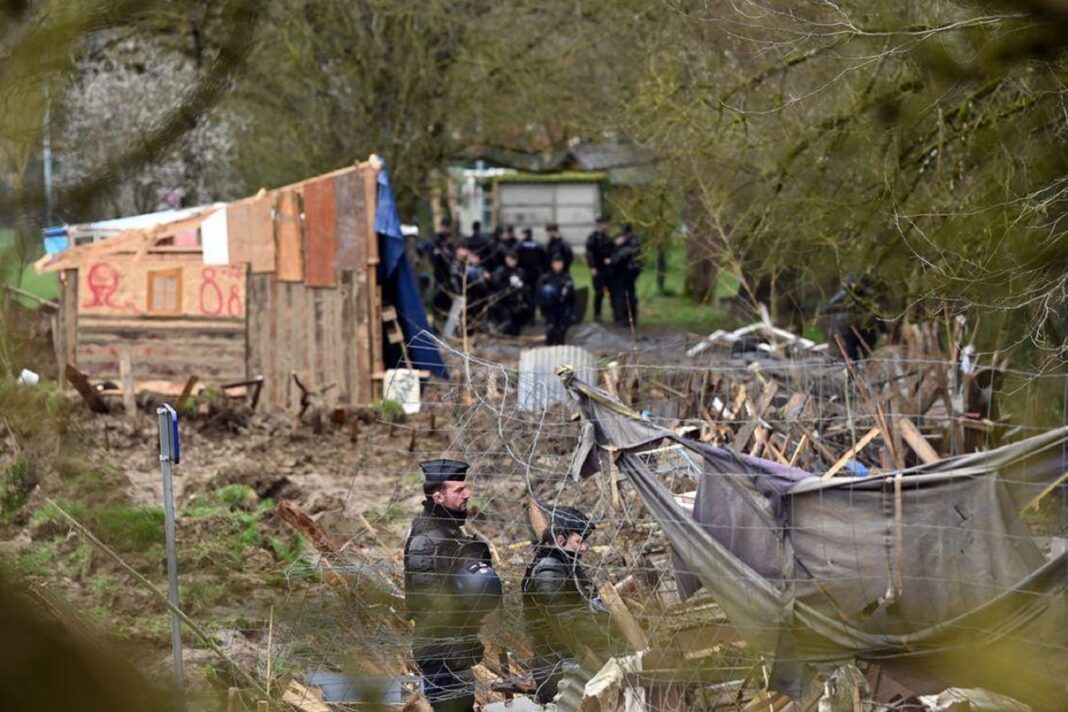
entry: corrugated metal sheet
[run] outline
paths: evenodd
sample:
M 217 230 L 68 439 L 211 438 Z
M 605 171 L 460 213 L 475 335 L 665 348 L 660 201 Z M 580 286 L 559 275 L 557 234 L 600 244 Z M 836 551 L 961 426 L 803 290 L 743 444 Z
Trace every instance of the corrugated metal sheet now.
M 539 347 L 524 351 L 520 354 L 517 408 L 524 411 L 533 411 L 542 410 L 558 403 L 566 401 L 570 398 L 555 372 L 558 367 L 565 364 L 573 367 L 579 379 L 585 382 L 596 382 L 595 360 L 590 353 L 576 346 L 562 345 L 564 346 Z

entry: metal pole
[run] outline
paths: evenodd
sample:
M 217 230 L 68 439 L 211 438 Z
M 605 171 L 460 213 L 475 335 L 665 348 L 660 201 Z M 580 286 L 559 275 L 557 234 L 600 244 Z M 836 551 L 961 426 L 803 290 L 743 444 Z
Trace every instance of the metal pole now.
M 50 96 L 47 86 L 44 91 L 45 103 L 42 132 L 42 155 L 45 198 L 45 227 L 53 227 L 53 177 L 52 152 L 50 134 L 51 130 L 50 111 Z
M 180 607 L 177 571 L 175 526 L 175 517 L 172 480 L 172 466 L 175 460 L 177 429 L 175 411 L 168 404 L 158 408 L 160 436 L 160 456 L 165 522 L 166 551 L 169 586 L 169 599 L 176 609 Z M 181 622 L 179 617 L 172 609 L 171 618 L 172 650 L 174 662 L 175 685 L 180 699 L 184 689 L 181 632 Z

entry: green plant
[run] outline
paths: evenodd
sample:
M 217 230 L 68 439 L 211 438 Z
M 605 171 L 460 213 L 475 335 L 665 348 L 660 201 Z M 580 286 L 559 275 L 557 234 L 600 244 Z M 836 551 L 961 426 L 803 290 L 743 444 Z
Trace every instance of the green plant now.
M 407 419 L 402 405 L 395 401 L 387 399 L 381 399 L 376 401 L 372 404 L 371 409 L 379 420 L 390 423 L 402 423 Z
M 120 506 L 107 507 L 96 514 L 96 524 L 100 537 L 116 548 L 125 551 L 144 551 L 155 545 L 163 544 L 165 540 L 164 523 L 164 513 L 161 507 Z
M 254 490 L 247 485 L 241 484 L 232 484 L 223 487 L 217 491 L 217 499 L 231 508 L 238 509 L 251 510 L 255 508 L 258 501 L 258 496 Z
M 6 519 L 25 504 L 30 493 L 38 483 L 37 469 L 34 463 L 25 456 L 21 455 L 16 458 L 0 481 L 0 514 Z

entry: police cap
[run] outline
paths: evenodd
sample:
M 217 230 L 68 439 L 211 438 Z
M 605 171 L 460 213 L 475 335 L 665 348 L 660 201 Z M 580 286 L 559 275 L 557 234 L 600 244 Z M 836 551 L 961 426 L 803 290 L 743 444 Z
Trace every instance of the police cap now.
M 419 463 L 427 484 L 439 484 L 449 481 L 464 481 L 470 465 L 466 462 L 449 459 L 436 459 Z

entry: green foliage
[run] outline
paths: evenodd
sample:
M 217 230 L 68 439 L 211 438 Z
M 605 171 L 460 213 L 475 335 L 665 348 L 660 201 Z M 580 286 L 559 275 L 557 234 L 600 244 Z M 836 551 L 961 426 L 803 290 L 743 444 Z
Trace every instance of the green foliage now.
M 302 537 L 296 533 L 291 533 L 288 538 L 272 536 L 268 538 L 268 542 L 273 553 L 278 560 L 288 565 L 292 565 L 300 559 L 305 549 L 305 543 Z
M 24 456 L 17 456 L 0 479 L 0 517 L 7 519 L 25 504 L 30 493 L 37 484 L 38 478 L 36 465 Z
M 407 419 L 402 405 L 395 401 L 387 399 L 380 399 L 372 403 L 371 409 L 379 420 L 391 423 L 402 423 Z
M 52 522 L 63 523 L 67 521 L 50 502 L 32 513 L 30 520 L 30 525 L 38 525 Z M 88 515 L 88 507 L 84 501 L 76 500 L 60 499 L 56 503 L 79 522 L 87 521 Z
M 95 518 L 96 528 L 102 540 L 120 551 L 135 552 L 142 552 L 164 543 L 165 539 L 163 508 L 157 507 L 148 507 L 119 505 L 106 508 L 96 513 Z

